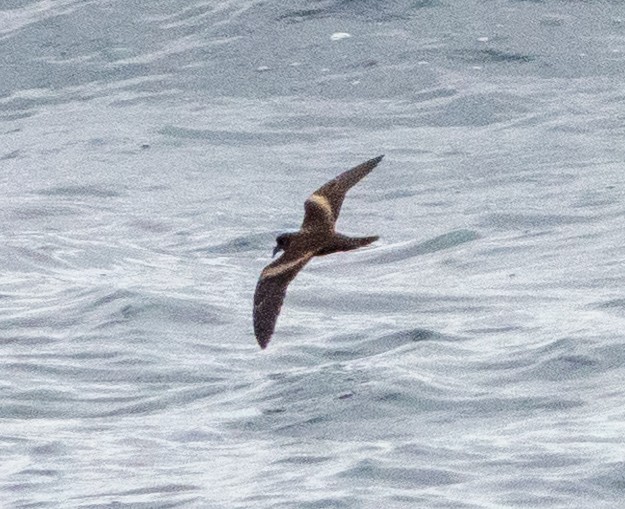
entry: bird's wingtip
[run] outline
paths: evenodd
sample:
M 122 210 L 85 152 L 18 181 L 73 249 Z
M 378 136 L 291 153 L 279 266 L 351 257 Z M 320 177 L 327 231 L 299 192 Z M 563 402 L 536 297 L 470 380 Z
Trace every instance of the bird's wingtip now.
M 383 154 L 373 159 L 372 160 L 373 163 L 377 164 L 383 159 L 385 155 Z

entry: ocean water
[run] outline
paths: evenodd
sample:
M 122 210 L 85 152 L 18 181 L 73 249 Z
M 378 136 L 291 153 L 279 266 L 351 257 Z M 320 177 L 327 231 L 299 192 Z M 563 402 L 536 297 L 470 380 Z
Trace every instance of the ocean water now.
M 3 0 L 0 9 L 0 508 L 43 508 L 620 508 L 625 496 L 625 7 L 622 1 L 498 0 L 328 0 L 281 2 L 274 0 Z M 272 343 L 261 352 L 251 332 L 252 295 L 260 271 L 269 262 L 276 234 L 299 228 L 307 195 L 341 171 L 380 154 L 387 155 L 378 168 L 347 195 L 338 227 L 344 233 L 382 237 L 367 249 L 313 260 L 292 283 Z

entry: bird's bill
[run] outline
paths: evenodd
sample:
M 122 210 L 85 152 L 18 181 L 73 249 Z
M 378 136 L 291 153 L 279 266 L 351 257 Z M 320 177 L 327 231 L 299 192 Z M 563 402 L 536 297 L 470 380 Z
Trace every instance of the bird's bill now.
M 276 254 L 282 250 L 283 249 L 279 246 L 277 244 L 274 248 L 272 256 L 272 258 L 276 256 Z

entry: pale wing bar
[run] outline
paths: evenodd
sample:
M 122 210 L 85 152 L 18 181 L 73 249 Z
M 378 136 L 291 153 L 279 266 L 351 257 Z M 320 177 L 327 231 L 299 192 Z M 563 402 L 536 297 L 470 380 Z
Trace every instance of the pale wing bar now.
M 316 196 L 326 198 L 331 208 L 334 222 L 337 220 L 343 201 L 347 191 L 373 170 L 377 166 L 384 156 L 383 155 L 367 161 L 351 169 L 344 172 L 325 184 L 313 193 L 309 200 Z
M 329 200 L 325 197 L 317 194 L 313 194 L 305 201 L 305 216 L 301 228 L 305 230 L 313 228 L 330 232 L 334 231 L 335 219 L 333 210 Z
M 318 228 L 333 231 L 337 219 L 345 196 L 348 190 L 374 169 L 384 156 L 383 155 L 367 161 L 351 169 L 344 172 L 328 182 L 314 192 L 305 202 L 305 216 L 301 228 L 305 229 Z

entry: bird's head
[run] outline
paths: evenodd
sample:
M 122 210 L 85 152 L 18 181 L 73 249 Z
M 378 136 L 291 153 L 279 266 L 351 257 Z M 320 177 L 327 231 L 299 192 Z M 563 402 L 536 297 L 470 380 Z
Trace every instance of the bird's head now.
M 272 256 L 275 256 L 278 252 L 283 251 L 287 249 L 294 234 L 290 233 L 283 233 L 276 238 L 276 245 L 274 248 Z

